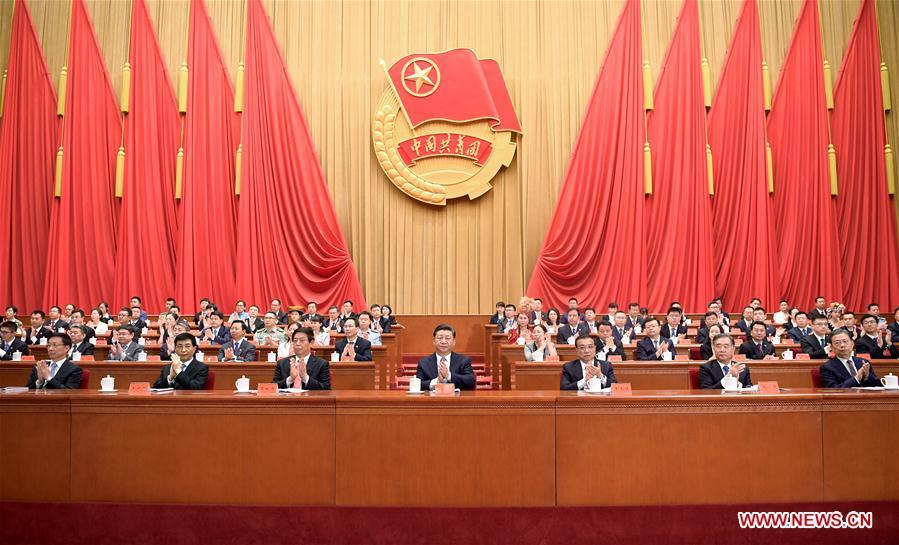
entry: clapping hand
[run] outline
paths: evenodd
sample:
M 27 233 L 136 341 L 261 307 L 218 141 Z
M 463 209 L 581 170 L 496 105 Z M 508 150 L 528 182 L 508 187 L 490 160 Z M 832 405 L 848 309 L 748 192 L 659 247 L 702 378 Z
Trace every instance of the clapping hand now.
M 44 381 L 49 380 L 50 376 L 50 368 L 48 362 L 43 360 L 41 360 L 36 363 L 37 375 L 37 379 Z
M 440 362 L 438 365 L 438 377 L 440 380 L 445 382 L 449 380 L 449 369 L 446 363 Z

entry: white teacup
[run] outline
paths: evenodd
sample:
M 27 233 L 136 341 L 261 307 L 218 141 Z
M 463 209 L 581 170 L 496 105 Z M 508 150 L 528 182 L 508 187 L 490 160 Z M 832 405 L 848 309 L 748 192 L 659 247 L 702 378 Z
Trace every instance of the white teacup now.
M 604 361 L 606 360 L 606 354 L 604 350 L 600 351 L 597 351 L 596 355 L 596 359 Z
M 522 346 L 526 343 L 526 339 L 525 338 L 520 336 L 516 341 L 517 344 Z
M 235 381 L 235 386 L 238 392 L 248 392 L 250 388 L 250 380 L 245 375 Z
M 899 389 L 899 378 L 891 373 L 881 378 L 881 383 L 885 388 L 890 389 Z
M 137 357 L 137 361 L 143 362 L 147 361 L 147 355 L 145 351 L 142 351 L 138 353 Z M 198 351 L 198 357 L 200 353 Z
M 726 390 L 736 390 L 742 387 L 742 385 L 737 378 L 732 376 L 733 375 L 728 375 L 721 380 L 722 387 Z
M 781 344 L 781 337 L 779 336 L 774 336 L 772 339 L 773 344 Z
M 543 362 L 544 358 L 544 356 L 543 351 L 539 350 L 538 351 L 532 352 L 532 357 L 533 361 L 538 362 Z
M 340 360 L 340 354 L 336 351 L 331 353 L 330 361 L 333 362 L 339 362 Z
M 40 337 L 39 344 L 42 345 L 46 345 L 48 340 L 47 339 L 46 337 L 42 337 L 41 339 Z
M 631 342 L 630 337 L 626 335 L 621 337 L 621 343 L 624 345 L 629 345 Z
M 277 354 L 273 351 L 270 352 L 268 352 L 267 361 L 270 362 L 275 362 L 276 360 Z
M 673 355 L 670 351 L 666 351 L 662 353 L 662 360 L 666 361 L 670 361 L 673 359 Z
M 567 344 L 571 345 L 575 345 L 576 340 L 576 336 L 574 334 L 567 339 Z
M 197 352 L 196 350 L 195 356 L 194 356 L 197 361 L 202 362 L 204 361 L 204 353 L 198 350 Z M 146 359 L 142 360 L 140 361 L 146 361 L 144 360 Z
M 678 344 L 679 339 L 680 338 L 676 336 L 672 336 L 669 340 L 670 340 L 671 344 L 675 346 Z
M 421 392 L 421 379 L 415 377 L 411 377 L 409 384 L 409 392 Z
M 781 355 L 782 359 L 786 360 L 790 360 L 794 359 L 794 353 L 793 351 L 788 349 L 789 350 L 784 350 Z
M 144 346 L 145 346 L 146 342 L 146 340 L 144 337 L 140 337 L 137 342 L 138 342 L 139 345 Z
M 20 351 L 16 351 L 12 353 L 12 361 L 21 361 L 22 356 L 22 352 Z
M 76 361 L 76 362 L 81 360 L 81 353 L 77 351 L 76 351 L 74 352 L 73 352 L 71 360 Z
M 637 325 L 633 328 L 635 336 L 636 335 L 638 335 L 642 333 L 642 326 L 638 325 Z
M 588 390 L 594 391 L 598 391 L 602 389 L 601 379 L 594 377 L 587 381 L 586 386 Z
M 109 375 L 105 377 L 101 378 L 101 390 L 106 391 L 112 391 L 115 387 L 115 378 Z

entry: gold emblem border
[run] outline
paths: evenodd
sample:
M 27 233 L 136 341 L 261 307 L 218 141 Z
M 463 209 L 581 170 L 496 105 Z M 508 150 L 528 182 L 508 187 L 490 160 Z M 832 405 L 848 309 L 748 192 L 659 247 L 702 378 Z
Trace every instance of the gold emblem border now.
M 398 97 L 392 87 L 388 87 L 383 94 L 375 113 L 372 125 L 372 139 L 374 151 L 383 170 L 392 183 L 405 194 L 423 203 L 445 207 L 447 200 L 467 195 L 472 201 L 492 189 L 491 181 L 501 168 L 510 166 L 517 147 L 512 138 L 511 131 L 497 131 L 492 143 L 493 150 L 487 161 L 479 171 L 464 181 L 448 187 L 431 182 L 416 174 L 403 162 L 397 150 L 398 144 L 394 136 L 394 127 L 401 108 Z

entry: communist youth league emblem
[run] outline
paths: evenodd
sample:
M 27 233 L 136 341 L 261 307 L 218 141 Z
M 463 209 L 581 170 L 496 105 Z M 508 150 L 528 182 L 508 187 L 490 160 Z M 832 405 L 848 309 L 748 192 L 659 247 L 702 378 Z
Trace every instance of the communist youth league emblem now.
M 473 200 L 492 188 L 490 181 L 502 168 L 510 165 L 516 150 L 515 136 L 521 134 L 521 128 L 498 63 L 490 59 L 479 59 L 470 49 L 456 49 L 444 53 L 407 55 L 388 68 L 382 61 L 390 82 L 376 110 L 372 127 L 373 147 L 379 163 L 387 176 L 396 187 L 411 197 L 428 204 L 445 205 L 448 199 L 466 196 Z

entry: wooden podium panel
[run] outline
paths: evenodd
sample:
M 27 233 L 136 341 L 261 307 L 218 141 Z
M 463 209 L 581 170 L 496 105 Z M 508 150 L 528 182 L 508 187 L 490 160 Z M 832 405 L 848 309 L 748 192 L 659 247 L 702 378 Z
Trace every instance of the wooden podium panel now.
M 489 392 L 495 395 L 485 396 L 478 392 L 467 392 L 453 396 L 411 396 L 403 392 L 337 392 L 336 397 L 337 409 L 337 506 L 405 506 L 428 507 L 453 506 L 552 506 L 555 501 L 554 393 L 529 392 L 526 397 L 510 392 Z
M 567 392 L 560 395 L 557 406 L 557 504 L 561 506 L 596 505 L 685 504 L 780 502 L 810 502 L 823 500 L 822 479 L 821 413 L 816 395 L 780 395 L 769 396 L 713 393 L 642 395 L 625 397 L 591 396 L 582 392 Z
M 878 392 L 855 391 L 854 402 L 850 404 L 845 401 L 847 394 L 826 396 L 823 402 L 823 443 L 825 447 L 824 466 L 824 500 L 899 500 L 899 395 L 885 396 Z
M 70 412 L 68 398 L 49 395 L 0 395 L 0 501 L 68 501 L 70 492 L 69 466 L 70 448 Z
M 334 502 L 334 403 L 327 392 L 265 398 L 219 394 L 211 392 L 176 392 L 145 397 L 89 395 L 72 397 L 71 499 L 75 501 L 276 504 L 299 505 L 326 505 Z

